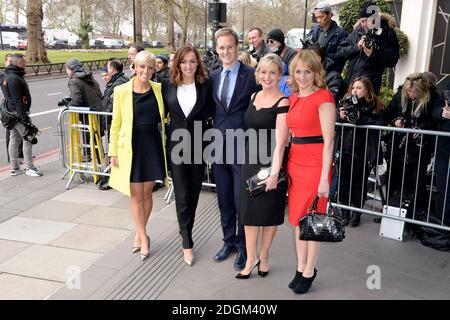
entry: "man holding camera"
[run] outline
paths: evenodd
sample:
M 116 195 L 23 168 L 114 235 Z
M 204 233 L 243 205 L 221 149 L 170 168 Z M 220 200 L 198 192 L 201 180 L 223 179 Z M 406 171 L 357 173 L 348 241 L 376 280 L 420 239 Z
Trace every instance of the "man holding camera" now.
M 307 37 L 315 44 L 321 47 L 324 52 L 325 60 L 325 68 L 327 72 L 334 71 L 341 73 L 344 66 L 344 62 L 336 58 L 335 55 L 338 49 L 338 45 L 347 38 L 347 33 L 342 27 L 338 26 L 336 22 L 332 20 L 333 13 L 330 4 L 324 1 L 318 3 L 314 9 L 314 17 L 317 21 L 317 25 L 313 26 Z
M 399 59 L 399 46 L 397 36 L 394 30 L 396 23 L 394 18 L 384 13 L 379 14 L 379 8 L 371 2 L 366 2 L 361 7 L 359 13 L 359 23 L 345 41 L 340 45 L 336 54 L 335 58 L 344 62 L 349 60 L 345 81 L 347 87 L 356 78 L 362 76 L 366 77 L 372 81 L 376 93 L 379 93 L 381 86 L 382 75 L 386 67 L 394 67 Z
M 24 78 L 26 65 L 26 58 L 21 54 L 14 54 L 11 59 L 11 64 L 6 67 L 3 81 L 1 85 L 4 96 L 5 96 L 7 109 L 16 115 L 16 122 L 11 124 L 8 128 L 10 131 L 10 140 L 8 150 L 11 168 L 10 176 L 16 176 L 23 173 L 20 167 L 18 157 L 18 146 L 23 139 L 23 151 L 27 169 L 25 172 L 28 176 L 38 177 L 43 175 L 33 164 L 32 151 L 32 145 L 37 143 L 36 135 L 40 132 L 37 127 L 32 124 L 29 116 L 29 112 L 31 105 L 31 97 L 29 88 Z
M 250 44 L 248 50 L 247 48 L 247 52 L 251 55 L 259 62 L 260 59 L 265 55 L 270 52 L 270 50 L 263 38 L 263 33 L 261 29 L 259 28 L 253 28 L 248 31 L 248 40 Z

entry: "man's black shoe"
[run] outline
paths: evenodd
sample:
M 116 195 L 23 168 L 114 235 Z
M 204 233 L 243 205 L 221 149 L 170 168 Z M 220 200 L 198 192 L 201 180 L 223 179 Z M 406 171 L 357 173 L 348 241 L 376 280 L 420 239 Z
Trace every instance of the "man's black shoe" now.
M 349 223 L 351 227 L 357 227 L 360 223 L 360 219 L 361 213 L 354 212 L 353 211 L 352 216 L 349 222 Z
M 235 251 L 235 247 L 231 246 L 224 245 L 214 257 L 214 261 L 222 261 L 228 258 L 228 257 L 231 253 Z
M 239 252 L 238 253 L 234 262 L 234 269 L 239 270 L 240 270 L 244 269 L 246 262 L 247 258 L 245 253 Z
M 344 210 L 346 209 L 342 210 L 342 213 L 344 226 L 347 226 L 349 223 L 350 219 L 350 215 L 351 215 L 349 210 Z

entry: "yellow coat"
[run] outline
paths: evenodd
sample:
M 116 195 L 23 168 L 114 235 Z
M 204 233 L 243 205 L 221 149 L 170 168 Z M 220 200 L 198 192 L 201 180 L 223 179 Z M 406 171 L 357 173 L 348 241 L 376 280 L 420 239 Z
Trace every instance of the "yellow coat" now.
M 110 135 L 109 156 L 118 156 L 118 168 L 112 167 L 109 183 L 111 187 L 124 194 L 130 196 L 130 181 L 132 161 L 132 143 L 133 121 L 133 85 L 134 79 L 129 80 L 131 81 L 116 87 L 114 91 L 113 110 L 113 116 L 110 131 Z M 161 119 L 164 119 L 164 107 L 160 83 L 149 81 L 150 86 L 154 92 L 157 102 Z M 162 143 L 164 155 L 166 178 L 165 183 L 168 187 L 166 152 L 165 126 L 162 124 Z

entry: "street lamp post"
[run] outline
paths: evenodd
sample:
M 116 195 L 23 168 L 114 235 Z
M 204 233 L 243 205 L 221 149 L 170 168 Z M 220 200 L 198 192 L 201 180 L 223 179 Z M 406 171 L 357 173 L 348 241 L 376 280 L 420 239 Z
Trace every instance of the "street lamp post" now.
M 308 8 L 308 0 L 305 0 L 305 9 L 304 26 L 303 39 L 307 38 L 306 37 L 306 26 L 307 22 Z
M 1 22 L 0 24 L 0 37 L 1 49 L 3 52 L 4 48 L 3 37 L 2 33 Z

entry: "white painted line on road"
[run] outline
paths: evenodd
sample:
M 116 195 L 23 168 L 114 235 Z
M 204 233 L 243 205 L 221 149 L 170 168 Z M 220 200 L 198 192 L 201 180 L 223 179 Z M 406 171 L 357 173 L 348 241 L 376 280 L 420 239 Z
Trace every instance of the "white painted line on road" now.
M 47 96 L 51 96 L 63 94 L 60 92 L 55 93 L 47 94 Z

